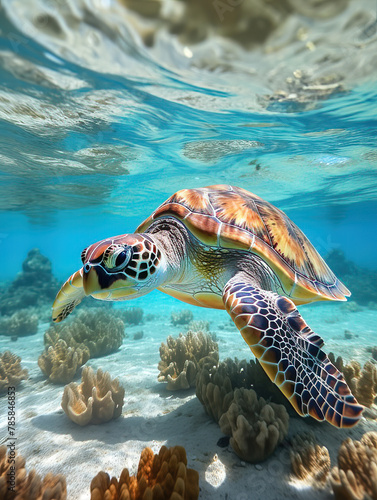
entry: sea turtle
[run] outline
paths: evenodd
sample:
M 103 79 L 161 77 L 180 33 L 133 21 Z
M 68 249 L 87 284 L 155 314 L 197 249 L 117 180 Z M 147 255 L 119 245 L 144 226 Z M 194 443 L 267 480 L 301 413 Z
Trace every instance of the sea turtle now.
M 60 322 L 88 295 L 101 300 L 127 300 L 144 295 L 156 288 L 185 302 L 199 306 L 227 310 L 245 340 L 269 377 L 280 389 L 300 415 L 328 421 L 336 427 L 349 427 L 357 424 L 363 409 L 351 393 L 342 375 L 330 361 L 322 349 L 323 341 L 304 321 L 296 306 L 318 300 L 345 300 L 351 293 L 335 276 L 301 230 L 280 210 L 256 195 L 241 188 L 225 185 L 215 185 L 210 187 L 180 190 L 161 205 L 133 233 L 112 237 L 90 245 L 80 254 L 84 266 L 66 281 L 57 295 L 53 307 L 53 321 Z

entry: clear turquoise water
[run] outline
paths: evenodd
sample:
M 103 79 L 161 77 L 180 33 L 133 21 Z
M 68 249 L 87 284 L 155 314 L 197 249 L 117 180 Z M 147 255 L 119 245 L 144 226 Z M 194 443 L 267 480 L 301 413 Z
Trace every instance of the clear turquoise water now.
M 334 248 L 340 248 L 349 260 L 369 270 L 376 270 L 377 164 L 377 89 L 374 72 L 325 97 L 315 95 L 302 101 L 298 97 L 278 101 L 269 98 L 279 87 L 255 77 L 248 83 L 248 75 L 205 71 L 178 61 L 176 67 L 171 64 L 173 56 L 164 61 L 127 36 L 113 36 L 96 22 L 92 46 L 81 47 L 73 41 L 30 28 L 30 16 L 16 3 L 4 2 L 0 23 L 0 244 L 3 260 L 1 282 L 12 281 L 30 248 L 37 247 L 52 261 L 54 273 L 61 281 L 79 267 L 81 250 L 91 243 L 112 235 L 130 232 L 175 190 L 224 183 L 240 186 L 261 196 L 284 210 L 305 233 L 324 257 Z M 371 324 L 372 312 L 343 317 L 342 309 L 330 305 L 326 331 L 315 306 L 307 315 L 333 348 L 337 345 L 337 335 L 346 328 L 361 330 L 371 345 L 375 329 Z M 137 302 L 148 310 L 165 306 L 167 313 L 184 306 L 154 292 L 151 297 Z M 195 312 L 217 324 L 220 312 Z M 167 337 L 161 330 L 161 341 Z

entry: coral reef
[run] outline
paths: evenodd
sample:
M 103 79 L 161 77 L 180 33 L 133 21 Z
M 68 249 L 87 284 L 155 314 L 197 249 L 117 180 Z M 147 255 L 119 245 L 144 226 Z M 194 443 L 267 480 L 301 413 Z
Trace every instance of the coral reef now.
M 52 273 L 51 263 L 49 259 L 41 254 L 38 248 L 34 248 L 28 252 L 28 254 L 22 265 L 22 270 L 16 277 L 9 287 L 3 290 L 0 296 L 0 313 L 4 315 L 10 315 L 24 308 L 37 307 L 41 307 L 47 310 L 50 306 L 51 301 L 54 299 L 59 286 L 58 282 Z
M 377 396 L 377 364 L 371 361 L 367 361 L 362 369 L 360 364 L 357 361 L 351 360 L 349 364 L 344 364 L 342 357 L 335 358 L 334 354 L 330 352 L 329 358 L 343 374 L 346 381 L 358 402 L 367 407 L 371 407 Z
M 332 270 L 338 277 L 340 279 L 351 287 L 352 295 L 353 300 L 360 304 L 366 305 L 370 302 L 377 302 L 377 289 L 375 285 L 377 280 L 377 272 L 372 270 L 360 267 L 351 261 L 347 260 L 343 252 L 338 249 L 333 249 L 326 257 L 326 262 Z
M 174 310 L 171 314 L 171 321 L 174 326 L 181 325 L 188 325 L 193 319 L 193 313 L 189 310 L 185 309 L 178 312 L 174 312 Z
M 0 317 L 0 335 L 2 334 L 16 338 L 20 336 L 31 335 L 37 333 L 38 325 L 38 316 L 26 309 L 22 309 L 14 313 L 10 316 Z
M 54 345 L 58 339 L 64 340 L 69 347 L 76 348 L 86 346 L 89 350 L 91 358 L 102 356 L 113 352 L 117 350 L 123 342 L 124 334 L 124 323 L 111 312 L 104 309 L 97 310 L 89 309 L 88 310 L 82 309 L 72 320 L 62 324 L 54 325 L 47 330 L 44 337 L 45 345 Z
M 4 353 L 0 354 L 0 394 L 7 391 L 9 386 L 15 387 L 19 385 L 22 380 L 26 380 L 28 377 L 28 371 L 21 368 L 21 358 L 17 356 L 9 351 L 5 351 Z
M 161 360 L 158 365 L 160 372 L 158 379 L 159 382 L 168 381 L 167 389 L 172 390 L 187 389 L 195 386 L 197 373 L 199 366 L 210 365 L 208 366 L 217 365 L 219 357 L 218 352 L 218 345 L 212 340 L 210 335 L 202 332 L 196 332 L 188 331 L 186 335 L 180 334 L 178 338 L 168 337 L 166 344 L 162 343 L 160 349 L 160 354 Z
M 7 446 L 0 446 L 0 499 L 5 500 L 66 500 L 67 496 L 67 490 L 65 477 L 61 474 L 55 475 L 48 473 L 42 480 L 34 469 L 28 475 L 25 466 L 25 459 L 21 456 L 14 456 L 10 450 L 7 457 Z M 9 490 L 9 486 L 14 479 L 15 491 Z M 14 464 L 11 460 L 15 460 Z M 10 467 L 14 467 L 13 471 Z M 14 477 L 12 474 L 14 469 Z
M 144 312 L 142 308 L 138 307 L 131 307 L 129 308 L 121 309 L 117 309 L 115 312 L 116 316 L 120 318 L 125 324 L 139 325 L 143 322 L 143 318 Z
M 190 330 L 196 332 L 202 331 L 203 332 L 209 332 L 209 325 L 210 325 L 209 321 L 201 320 L 193 320 L 189 322 L 188 326 L 188 330 Z
M 258 398 L 255 390 L 242 388 L 234 390 L 234 398 L 231 403 L 227 412 L 220 417 L 219 424 L 222 432 L 227 435 L 231 436 L 230 443 L 237 455 L 244 460 L 253 463 L 261 462 L 270 456 L 278 445 L 281 443 L 288 432 L 289 420 L 289 416 L 284 406 L 266 402 L 264 398 Z
M 75 383 L 68 384 L 64 389 L 61 405 L 63 409 L 70 419 L 76 423 L 82 426 L 86 425 L 90 423 L 95 424 L 103 423 L 117 418 L 121 415 L 125 392 L 123 387 L 119 383 L 118 379 L 111 380 L 110 374 L 99 369 L 95 375 L 91 367 L 84 367 L 82 374 L 82 382 L 79 386 Z
M 360 442 L 347 438 L 342 444 L 339 450 L 338 457 L 338 467 L 334 467 L 331 472 L 330 481 L 336 500 L 356 500 L 377 499 L 377 432 L 369 432 L 364 434 Z
M 313 433 L 302 433 L 294 436 L 292 440 L 291 461 L 292 471 L 295 477 L 301 480 L 308 482 L 312 486 L 317 488 L 322 486 L 326 483 L 331 467 L 331 463 L 329 453 L 327 447 L 318 445 L 318 444 Z
M 199 496 L 199 476 L 196 470 L 187 468 L 187 461 L 185 449 L 180 446 L 169 448 L 162 446 L 158 454 L 154 455 L 150 448 L 144 448 L 140 457 L 137 475 L 130 477 L 128 469 L 123 469 L 119 480 L 113 477 L 111 481 L 108 474 L 102 471 L 93 478 L 90 488 L 91 492 L 91 500 L 127 500 L 196 500 Z
M 217 422 L 218 422 L 222 414 L 228 410 L 230 404 L 233 399 L 233 390 L 236 388 L 244 388 L 248 389 L 252 387 L 256 392 L 262 394 L 267 398 L 278 404 L 283 404 L 290 415 L 295 415 L 295 411 L 279 389 L 270 380 L 257 360 L 251 360 L 248 362 L 245 360 L 240 361 L 236 358 L 235 360 L 228 358 L 217 366 L 215 365 L 208 365 L 201 368 L 198 373 L 196 381 L 196 394 L 208 414 Z
M 63 384 L 72 381 L 79 368 L 89 360 L 89 350 L 85 346 L 71 347 L 62 339 L 57 339 L 54 345 L 46 346 L 44 352 L 38 357 L 38 364 L 43 373 L 47 376 L 52 383 L 59 384 Z

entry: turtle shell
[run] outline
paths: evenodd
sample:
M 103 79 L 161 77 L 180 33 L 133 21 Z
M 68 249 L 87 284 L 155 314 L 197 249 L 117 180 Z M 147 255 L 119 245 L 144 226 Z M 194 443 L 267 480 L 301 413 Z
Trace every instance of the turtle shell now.
M 336 277 L 302 231 L 280 210 L 256 195 L 241 188 L 225 185 L 215 185 L 202 188 L 180 190 L 163 203 L 156 211 L 137 228 L 136 232 L 143 232 L 157 219 L 173 217 L 182 221 L 193 235 L 206 245 L 248 251 L 261 257 L 275 273 L 285 294 L 292 298 L 296 305 L 317 300 L 346 300 L 345 296 L 349 296 L 350 292 Z

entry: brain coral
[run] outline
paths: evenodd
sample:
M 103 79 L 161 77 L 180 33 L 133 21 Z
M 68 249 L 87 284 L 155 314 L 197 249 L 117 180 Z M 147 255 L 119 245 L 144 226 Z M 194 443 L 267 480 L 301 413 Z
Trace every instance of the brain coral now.
M 186 335 L 181 334 L 176 339 L 171 336 L 167 337 L 167 343 L 162 343 L 160 349 L 160 354 L 161 360 L 158 365 L 160 372 L 158 379 L 159 382 L 168 381 L 167 390 L 187 389 L 195 386 L 196 377 L 199 366 L 208 363 L 211 365 L 218 363 L 218 345 L 212 339 L 208 333 L 188 331 Z
M 38 316 L 30 312 L 29 310 L 22 309 L 19 311 L 17 311 L 10 316 L 2 317 L 0 319 L 0 334 L 15 337 L 29 335 L 37 333 L 38 327 Z
M 213 364 L 200 367 L 196 381 L 196 394 L 208 414 L 217 422 L 218 422 L 222 414 L 228 410 L 230 404 L 233 399 L 233 390 L 236 388 L 249 388 L 253 387 L 257 393 L 262 394 L 266 398 L 271 398 L 274 403 L 283 404 L 291 415 L 296 413 L 276 386 L 270 380 L 258 362 L 253 360 L 248 361 L 228 358 L 218 365 Z
M 309 482 L 312 486 L 317 487 L 323 486 L 326 481 L 331 468 L 331 463 L 328 449 L 317 444 L 315 436 L 313 433 L 301 433 L 292 438 L 291 462 L 293 474 L 299 479 Z
M 5 351 L 4 353 L 0 353 L 0 393 L 7 391 L 9 386 L 15 387 L 19 385 L 22 380 L 26 380 L 28 377 L 28 371 L 21 368 L 21 358 L 17 356 L 9 351 Z
M 237 455 L 244 460 L 254 463 L 262 461 L 269 457 L 288 433 L 289 416 L 284 406 L 273 403 L 267 403 L 262 397 L 258 398 L 255 390 L 242 388 L 234 390 L 234 398 L 230 405 L 228 411 L 221 416 L 219 421 L 219 425 L 223 433 L 231 437 L 230 443 Z
M 44 352 L 38 357 L 38 364 L 43 373 L 47 376 L 52 383 L 58 384 L 67 383 L 73 380 L 74 377 L 79 368 L 89 360 L 89 351 L 87 347 L 83 345 L 75 347 L 70 347 L 63 339 L 57 338 L 56 343 L 45 348 Z
M 118 379 L 111 380 L 110 374 L 99 369 L 95 375 L 91 367 L 84 367 L 82 374 L 82 384 L 71 383 L 65 387 L 61 404 L 63 409 L 70 419 L 81 426 L 91 423 L 96 424 L 103 423 L 117 418 L 121 415 L 125 392 L 122 386 L 120 386 Z
M 56 475 L 49 473 L 42 479 L 33 469 L 28 475 L 25 467 L 25 460 L 20 456 L 15 456 L 15 474 L 16 494 L 8 489 L 10 479 L 12 478 L 10 468 L 11 464 L 9 460 L 11 456 L 7 455 L 7 446 L 0 446 L 0 498 L 3 500 L 66 500 L 67 494 L 66 482 L 65 477 L 60 474 Z
M 334 354 L 330 352 L 329 358 L 343 374 L 346 381 L 359 403 L 367 407 L 371 407 L 377 396 L 377 366 L 375 362 L 371 361 L 367 361 L 362 368 L 359 362 L 351 360 L 349 364 L 344 364 L 343 358 L 339 357 L 335 360 Z
M 336 500 L 373 500 L 377 499 L 377 432 L 369 432 L 364 434 L 360 442 L 347 438 L 342 444 L 339 450 L 338 457 L 338 467 L 334 467 L 331 472 L 330 480 Z
M 83 309 L 70 321 L 64 324 L 60 324 L 54 325 L 47 330 L 44 337 L 46 345 L 52 345 L 58 338 L 63 339 L 69 347 L 86 346 L 89 350 L 91 358 L 102 356 L 113 352 L 117 350 L 123 342 L 124 334 L 124 325 L 123 321 L 115 316 L 112 312 L 105 309 L 90 309 Z
M 115 478 L 110 479 L 108 474 L 102 471 L 91 481 L 91 500 L 191 500 L 197 500 L 199 495 L 199 475 L 195 470 L 187 468 L 187 461 L 185 449 L 180 446 L 169 448 L 162 446 L 158 454 L 154 455 L 150 448 L 146 448 L 142 451 L 136 476 L 129 476 L 128 469 L 123 469 L 119 481 Z

